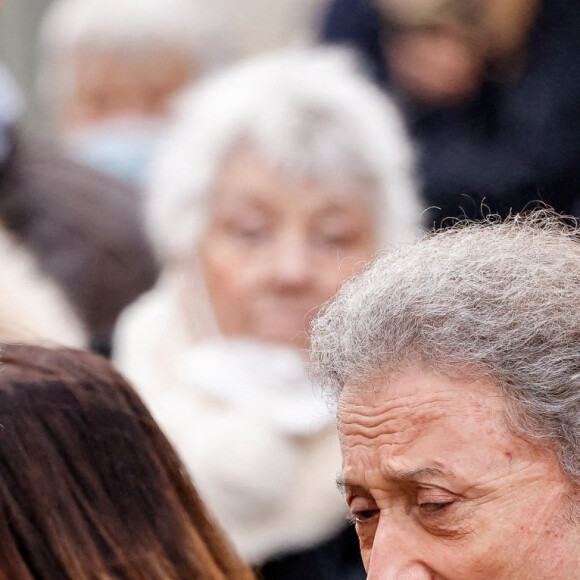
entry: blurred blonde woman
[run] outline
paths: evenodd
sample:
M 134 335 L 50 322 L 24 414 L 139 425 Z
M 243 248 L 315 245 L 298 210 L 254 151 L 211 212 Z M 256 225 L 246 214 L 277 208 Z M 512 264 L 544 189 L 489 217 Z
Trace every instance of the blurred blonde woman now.
M 158 285 L 123 314 L 116 332 L 115 361 L 132 379 L 182 455 L 202 494 L 244 558 L 260 569 L 264 578 L 329 579 L 364 578 L 355 539 L 346 525 L 343 501 L 333 484 L 339 463 L 334 421 L 307 376 L 305 364 L 309 322 L 320 306 L 380 247 L 414 238 L 420 215 L 411 148 L 394 105 L 363 79 L 349 53 L 319 50 L 290 50 L 256 58 L 210 79 L 184 97 L 167 140 L 162 147 L 150 184 L 147 216 L 150 233 L 164 268 Z

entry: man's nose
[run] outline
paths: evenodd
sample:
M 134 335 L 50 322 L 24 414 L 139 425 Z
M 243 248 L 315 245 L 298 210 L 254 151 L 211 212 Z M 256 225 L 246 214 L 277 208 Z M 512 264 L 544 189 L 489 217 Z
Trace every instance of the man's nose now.
M 388 515 L 381 518 L 375 534 L 368 564 L 368 573 L 367 580 L 433 580 L 435 577 L 433 572 L 423 560 L 420 553 L 420 542 L 413 532 L 413 525 L 409 522 L 399 525 Z

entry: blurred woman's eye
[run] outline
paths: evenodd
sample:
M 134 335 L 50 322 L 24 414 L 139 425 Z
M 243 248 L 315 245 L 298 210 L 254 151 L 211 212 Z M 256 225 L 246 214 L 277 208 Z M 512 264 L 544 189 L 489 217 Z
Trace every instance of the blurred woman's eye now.
M 356 241 L 357 237 L 356 233 L 346 228 L 329 228 L 318 231 L 315 237 L 315 240 L 318 246 L 324 249 L 336 249 L 338 250 L 349 247 Z
M 348 246 L 350 242 L 350 238 L 348 236 L 339 234 L 330 234 L 321 236 L 320 241 L 323 246 L 340 248 Z
M 266 232 L 264 228 L 244 226 L 237 226 L 233 231 L 234 235 L 239 238 L 243 240 L 250 241 L 257 241 L 265 237 Z
M 225 224 L 226 230 L 231 237 L 236 240 L 247 243 L 255 243 L 266 239 L 269 233 L 269 227 L 265 219 L 251 217 L 247 218 L 241 216 L 233 219 L 227 220 Z

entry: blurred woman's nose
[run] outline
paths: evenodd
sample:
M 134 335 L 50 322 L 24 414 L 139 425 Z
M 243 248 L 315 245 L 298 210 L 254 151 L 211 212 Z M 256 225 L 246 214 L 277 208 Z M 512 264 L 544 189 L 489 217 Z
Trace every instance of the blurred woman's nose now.
M 388 517 L 383 517 L 377 528 L 370 554 L 370 559 L 368 563 L 368 573 L 367 580 L 435 580 L 433 573 L 422 560 L 418 552 L 418 541 L 414 538 L 412 530 L 406 530 Z
M 311 282 L 314 271 L 314 251 L 306 236 L 296 231 L 288 231 L 280 233 L 272 243 L 268 267 L 271 280 L 279 287 L 290 288 L 299 288 L 307 285 Z

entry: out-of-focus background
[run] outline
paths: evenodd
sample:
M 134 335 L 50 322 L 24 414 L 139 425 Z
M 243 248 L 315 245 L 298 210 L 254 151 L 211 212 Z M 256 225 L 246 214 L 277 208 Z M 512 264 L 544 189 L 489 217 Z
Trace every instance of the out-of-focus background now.
M 269 0 L 207 0 L 213 5 L 222 3 L 227 15 L 238 58 L 248 56 L 290 43 L 302 43 L 314 40 L 317 36 L 328 0 L 280 0 L 273 2 Z M 38 33 L 41 20 L 52 0 L 3 0 L 0 4 L 0 59 L 6 64 L 17 81 L 25 97 L 26 109 L 21 120 L 28 133 L 40 136 L 50 135 L 50 123 L 38 100 L 36 75 L 38 71 Z
M 0 59 L 4 61 L 18 82 L 26 98 L 27 104 L 22 120 L 25 126 L 34 134 L 45 135 L 48 130 L 48 123 L 42 113 L 35 94 L 35 75 L 37 59 L 37 46 L 36 39 L 41 18 L 49 4 L 51 0 L 4 0 L 0 5 Z
M 340 462 L 334 419 L 306 373 L 309 326 L 319 309 L 377 250 L 415 238 L 423 227 L 443 227 L 464 217 L 503 216 L 544 204 L 580 217 L 580 2 L 565 0 L 0 0 L 0 343 L 27 340 L 89 348 L 109 356 L 133 384 L 180 453 L 201 494 L 244 559 L 258 569 L 263 580 L 364 580 L 355 528 L 345 526 L 346 508 L 334 482 Z

